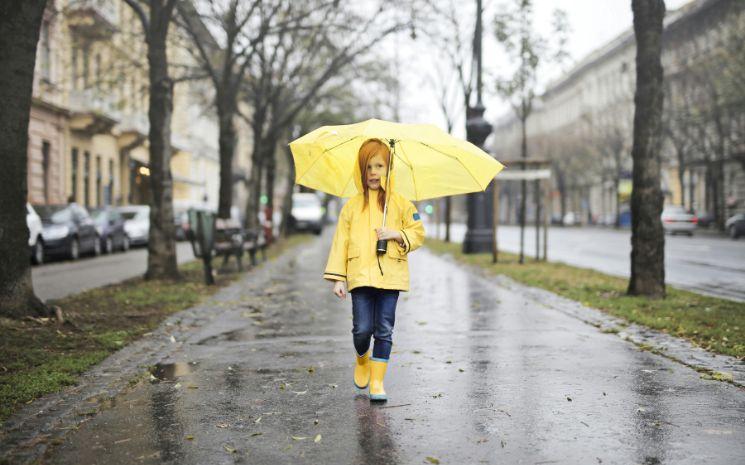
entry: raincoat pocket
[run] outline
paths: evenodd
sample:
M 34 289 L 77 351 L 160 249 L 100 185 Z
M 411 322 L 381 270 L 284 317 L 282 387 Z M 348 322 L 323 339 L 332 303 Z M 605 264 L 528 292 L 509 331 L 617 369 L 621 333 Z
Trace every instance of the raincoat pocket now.
M 407 254 L 400 252 L 399 248 L 395 242 L 390 241 L 387 247 L 387 256 L 397 261 L 404 261 L 408 260 Z
M 360 254 L 360 250 L 359 246 L 350 244 L 348 248 L 347 255 L 347 274 L 348 278 L 356 276 L 360 269 L 360 263 L 361 259 Z

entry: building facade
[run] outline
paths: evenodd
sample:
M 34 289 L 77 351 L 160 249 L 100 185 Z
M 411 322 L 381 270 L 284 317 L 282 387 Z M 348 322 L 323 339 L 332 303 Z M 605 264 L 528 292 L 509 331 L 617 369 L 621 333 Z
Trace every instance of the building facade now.
M 129 6 L 119 0 L 50 0 L 43 22 L 38 48 L 29 128 L 28 167 L 29 202 L 33 204 L 60 204 L 73 200 L 88 207 L 147 203 L 149 199 L 148 102 L 148 85 L 146 51 L 141 24 Z M 218 187 L 215 174 L 219 169 L 216 119 L 206 110 L 205 83 L 185 80 L 175 85 L 172 129 L 174 154 L 171 167 L 174 180 L 174 206 L 177 210 L 196 205 L 216 207 Z M 196 65 L 184 46 L 177 28 L 171 27 L 168 58 L 183 66 Z
M 551 84 L 537 100 L 527 125 L 530 157 L 552 160 L 553 167 L 552 210 L 557 217 L 571 213 L 582 222 L 614 223 L 619 215 L 622 223 L 628 222 L 628 202 L 631 190 L 631 151 L 633 132 L 636 51 L 633 30 L 630 29 L 585 57 L 563 76 Z M 717 122 L 703 91 L 717 84 L 703 71 L 710 65 L 709 72 L 717 68 L 706 59 L 714 54 L 724 55 L 719 67 L 730 67 L 726 53 L 740 53 L 727 42 L 727 37 L 745 37 L 745 3 L 734 0 L 695 0 L 681 8 L 667 13 L 664 24 L 662 60 L 666 86 L 663 144 L 661 156 L 663 161 L 662 186 L 667 204 L 683 205 L 703 216 L 717 215 L 721 219 L 745 208 L 745 164 L 737 156 L 743 150 L 742 140 L 737 139 L 743 128 L 743 104 L 730 106 Z M 495 125 L 494 151 L 510 161 L 520 157 L 520 124 L 512 115 L 504 115 Z M 728 127 L 727 142 L 717 144 L 716 125 L 723 121 Z M 505 201 L 507 220 L 516 218 L 510 208 L 519 203 L 508 197 Z M 513 198 L 518 190 L 510 189 Z

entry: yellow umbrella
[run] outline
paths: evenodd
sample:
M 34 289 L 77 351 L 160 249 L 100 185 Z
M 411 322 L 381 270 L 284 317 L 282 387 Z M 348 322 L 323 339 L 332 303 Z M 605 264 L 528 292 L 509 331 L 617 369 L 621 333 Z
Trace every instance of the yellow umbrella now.
M 294 158 L 297 184 L 342 197 L 350 197 L 358 193 L 358 188 L 354 180 L 354 168 L 360 146 L 366 139 L 379 138 L 392 146 L 393 161 L 391 165 L 395 179 L 395 191 L 410 200 L 415 201 L 485 190 L 491 180 L 503 169 L 503 165 L 473 144 L 454 137 L 432 125 L 395 123 L 376 119 L 371 119 L 360 123 L 334 126 L 323 126 L 291 142 L 290 147 Z

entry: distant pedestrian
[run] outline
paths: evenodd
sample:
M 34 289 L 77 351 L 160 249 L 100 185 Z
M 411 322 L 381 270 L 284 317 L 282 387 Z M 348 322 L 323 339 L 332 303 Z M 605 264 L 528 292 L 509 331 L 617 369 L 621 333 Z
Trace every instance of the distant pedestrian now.
M 368 139 L 360 147 L 353 177 L 358 193 L 345 204 L 339 216 L 324 275 L 325 279 L 334 282 L 333 293 L 340 298 L 345 298 L 348 290 L 352 296 L 353 328 L 353 341 L 356 352 L 356 363 L 354 371 L 354 384 L 361 389 L 369 388 L 370 401 L 387 401 L 383 383 L 391 351 L 396 307 L 399 291 L 409 291 L 408 254 L 422 245 L 425 235 L 423 224 L 414 204 L 394 190 L 393 175 L 386 185 L 386 177 L 391 159 L 389 146 L 380 139 Z M 378 240 L 387 241 L 387 249 L 384 254 L 376 252 Z M 381 228 L 387 198 L 386 224 Z M 369 348 L 374 335 L 374 345 L 371 356 Z

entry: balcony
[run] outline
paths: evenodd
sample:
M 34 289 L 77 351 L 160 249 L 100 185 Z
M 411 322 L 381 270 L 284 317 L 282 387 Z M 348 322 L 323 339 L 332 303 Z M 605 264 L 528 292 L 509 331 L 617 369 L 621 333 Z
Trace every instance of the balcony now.
M 118 18 L 117 6 L 116 2 L 109 0 L 71 0 L 65 12 L 65 14 L 70 30 L 81 37 L 92 40 L 98 40 L 110 38 L 115 31 Z
M 72 91 L 69 96 L 69 106 L 71 113 L 71 119 L 70 121 L 71 129 L 91 134 L 108 133 L 120 118 L 119 113 L 110 97 L 100 93 L 93 89 L 88 89 L 81 91 Z

